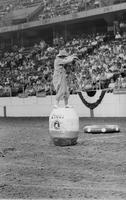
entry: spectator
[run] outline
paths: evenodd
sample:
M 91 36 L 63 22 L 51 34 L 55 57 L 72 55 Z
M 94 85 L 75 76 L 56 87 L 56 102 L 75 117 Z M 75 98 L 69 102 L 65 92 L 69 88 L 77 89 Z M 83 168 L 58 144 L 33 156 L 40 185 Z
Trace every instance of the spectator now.
M 111 79 L 111 80 L 108 86 L 110 92 L 114 91 L 112 90 L 115 89 L 115 84 L 114 79 Z
M 121 74 L 120 74 L 118 78 L 118 88 L 122 88 L 122 86 L 124 79 Z

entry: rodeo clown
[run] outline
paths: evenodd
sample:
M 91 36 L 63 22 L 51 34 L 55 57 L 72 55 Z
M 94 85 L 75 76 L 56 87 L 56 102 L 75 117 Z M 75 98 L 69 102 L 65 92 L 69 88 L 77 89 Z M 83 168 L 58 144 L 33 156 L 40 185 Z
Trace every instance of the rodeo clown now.
M 67 83 L 65 66 L 68 64 L 72 63 L 74 60 L 78 59 L 77 56 L 73 55 L 68 55 L 68 54 L 65 49 L 61 50 L 60 50 L 58 55 L 56 57 L 54 62 L 54 66 L 53 83 L 54 87 L 56 91 L 56 105 L 55 103 L 54 108 L 58 108 L 60 100 L 64 100 L 65 107 L 67 108 L 71 107 L 68 104 L 69 93 L 69 89 Z

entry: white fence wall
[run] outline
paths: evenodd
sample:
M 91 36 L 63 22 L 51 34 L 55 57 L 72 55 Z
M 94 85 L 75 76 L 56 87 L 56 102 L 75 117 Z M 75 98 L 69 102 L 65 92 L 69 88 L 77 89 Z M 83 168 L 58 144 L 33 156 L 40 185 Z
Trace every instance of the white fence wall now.
M 47 117 L 49 116 L 54 104 L 55 98 L 55 96 L 48 96 L 46 97 L 34 97 L 22 98 L 16 97 L 4 98 L 0 98 L 0 116 L 2 117 L 6 115 L 8 117 Z M 97 117 L 126 117 L 126 94 L 121 94 L 115 95 L 111 93 L 106 93 L 101 103 L 94 111 L 94 116 Z M 82 102 L 79 96 L 77 95 L 71 95 L 69 100 L 69 104 L 73 106 L 80 117 L 90 117 L 90 109 L 87 108 Z

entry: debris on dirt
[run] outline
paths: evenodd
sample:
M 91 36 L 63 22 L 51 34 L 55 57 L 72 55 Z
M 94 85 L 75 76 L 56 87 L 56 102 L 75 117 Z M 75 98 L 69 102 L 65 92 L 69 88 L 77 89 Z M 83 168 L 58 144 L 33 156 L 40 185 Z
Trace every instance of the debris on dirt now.
M 7 154 L 16 150 L 17 149 L 13 147 L 9 147 L 7 148 L 3 148 L 0 152 L 0 157 L 5 157 Z
M 0 187 L 0 189 L 3 189 L 9 185 L 5 184 L 1 184 Z
M 4 152 L 0 152 L 0 157 L 4 157 L 6 156 L 2 153 Z
M 10 152 L 12 152 L 16 150 L 16 148 L 12 147 L 7 147 L 9 148 L 4 148 L 3 151 L 4 154 L 6 154 Z

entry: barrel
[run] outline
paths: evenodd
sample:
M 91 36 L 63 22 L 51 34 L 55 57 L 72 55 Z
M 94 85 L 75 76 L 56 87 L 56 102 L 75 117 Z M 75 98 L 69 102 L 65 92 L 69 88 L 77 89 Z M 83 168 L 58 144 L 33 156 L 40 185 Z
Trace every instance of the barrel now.
M 73 145 L 77 144 L 77 141 L 79 133 L 79 118 L 77 114 L 73 108 L 70 108 L 61 107 L 53 109 L 50 115 L 49 120 L 49 131 L 51 138 L 56 146 L 64 146 Z

